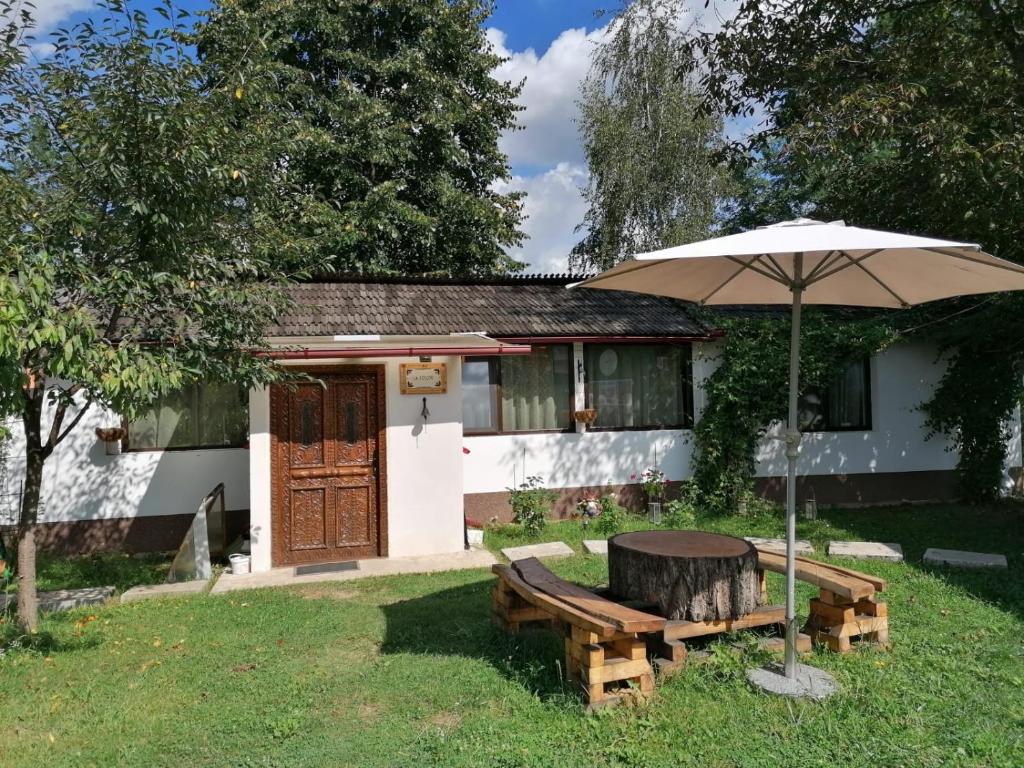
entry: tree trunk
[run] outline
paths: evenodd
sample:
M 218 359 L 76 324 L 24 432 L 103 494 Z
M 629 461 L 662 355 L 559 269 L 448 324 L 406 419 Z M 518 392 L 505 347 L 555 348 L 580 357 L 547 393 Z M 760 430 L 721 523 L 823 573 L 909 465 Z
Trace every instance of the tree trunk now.
M 26 444 L 26 472 L 18 528 L 18 550 L 16 568 L 18 591 L 18 624 L 26 632 L 35 633 L 38 628 L 38 601 L 36 579 L 36 554 L 35 529 L 41 492 L 44 462 L 47 454 L 41 442 L 42 390 L 29 390 L 23 416 Z
M 18 585 L 17 598 L 18 625 L 26 632 L 35 633 L 38 628 L 38 598 L 36 586 L 36 558 L 35 525 L 24 525 L 19 528 L 18 535 L 17 558 L 17 579 Z
M 740 617 L 754 610 L 762 602 L 757 574 L 757 553 L 754 546 L 742 539 L 694 531 L 652 531 L 622 534 L 609 540 L 609 583 L 611 592 L 618 596 L 658 605 L 662 615 L 673 620 L 709 621 Z

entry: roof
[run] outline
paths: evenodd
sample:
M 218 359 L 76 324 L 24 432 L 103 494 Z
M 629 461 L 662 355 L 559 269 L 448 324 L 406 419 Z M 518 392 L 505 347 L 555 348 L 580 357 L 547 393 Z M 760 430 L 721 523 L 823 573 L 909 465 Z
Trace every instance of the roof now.
M 677 337 L 706 337 L 712 333 L 693 317 L 691 306 L 678 300 L 626 292 L 565 288 L 586 276 L 562 275 L 534 275 L 487 278 L 451 279 L 393 278 L 367 280 L 349 279 L 295 284 L 288 289 L 296 305 L 268 331 L 271 337 L 354 335 L 431 335 L 480 332 L 496 337 L 672 336 Z

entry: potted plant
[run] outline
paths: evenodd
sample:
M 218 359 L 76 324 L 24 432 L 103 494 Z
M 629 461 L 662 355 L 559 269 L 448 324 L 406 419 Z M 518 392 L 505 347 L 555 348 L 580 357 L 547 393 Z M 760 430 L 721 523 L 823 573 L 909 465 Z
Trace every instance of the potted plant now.
M 117 455 L 121 453 L 122 442 L 127 436 L 127 430 L 119 425 L 115 427 L 97 427 L 95 433 L 100 441 L 105 442 L 106 451 L 107 455 Z
M 577 503 L 576 508 L 576 515 L 579 519 L 583 528 L 587 528 L 592 519 L 596 517 L 600 514 L 600 509 L 599 500 L 595 498 L 586 498 Z
M 578 410 L 574 412 L 574 417 L 576 421 L 587 425 L 592 425 L 596 420 L 598 414 L 597 409 L 591 408 L 588 409 Z
M 649 467 L 642 472 L 639 479 L 647 499 L 649 521 L 656 524 L 661 523 L 661 508 L 665 490 L 668 484 L 668 480 L 664 472 L 656 467 Z M 631 479 L 636 479 L 635 473 Z

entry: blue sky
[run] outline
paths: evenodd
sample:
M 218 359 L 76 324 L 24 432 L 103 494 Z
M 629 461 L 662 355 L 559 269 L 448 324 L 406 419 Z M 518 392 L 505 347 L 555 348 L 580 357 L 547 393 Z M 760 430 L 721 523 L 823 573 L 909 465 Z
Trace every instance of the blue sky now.
M 524 230 L 529 238 L 513 255 L 529 264 L 530 272 L 564 271 L 568 252 L 579 237 L 574 230 L 586 211 L 580 192 L 589 177 L 576 130 L 576 100 L 580 80 L 585 76 L 594 46 L 602 37 L 606 20 L 594 17 L 597 10 L 617 7 L 619 0 L 497 0 L 495 12 L 485 25 L 489 40 L 507 60 L 494 74 L 501 79 L 526 82 L 520 101 L 524 108 L 519 117 L 523 129 L 502 137 L 502 147 L 509 156 L 513 177 L 497 186 L 505 190 L 521 190 L 526 193 Z M 96 0 L 34 0 L 40 27 L 37 38 L 41 43 L 50 29 L 85 19 Z M 710 11 L 704 10 L 704 0 L 689 0 L 694 13 L 708 20 L 731 9 L 735 0 L 713 0 Z M 194 12 L 209 7 L 209 0 L 178 0 L 177 6 Z M 134 0 L 133 7 L 151 7 L 152 0 Z

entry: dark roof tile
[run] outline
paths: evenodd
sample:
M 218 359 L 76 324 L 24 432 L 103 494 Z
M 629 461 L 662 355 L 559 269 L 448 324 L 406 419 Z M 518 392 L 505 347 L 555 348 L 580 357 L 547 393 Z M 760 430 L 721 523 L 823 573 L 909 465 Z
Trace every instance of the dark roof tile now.
M 690 305 L 671 299 L 632 293 L 587 289 L 565 289 L 571 279 L 501 279 L 492 282 L 478 281 L 401 282 L 397 280 L 374 282 L 314 282 L 298 284 L 288 288 L 296 306 L 270 329 L 271 336 L 388 335 L 440 335 L 481 331 L 499 337 L 560 336 L 706 336 L 710 332 L 692 316 Z

